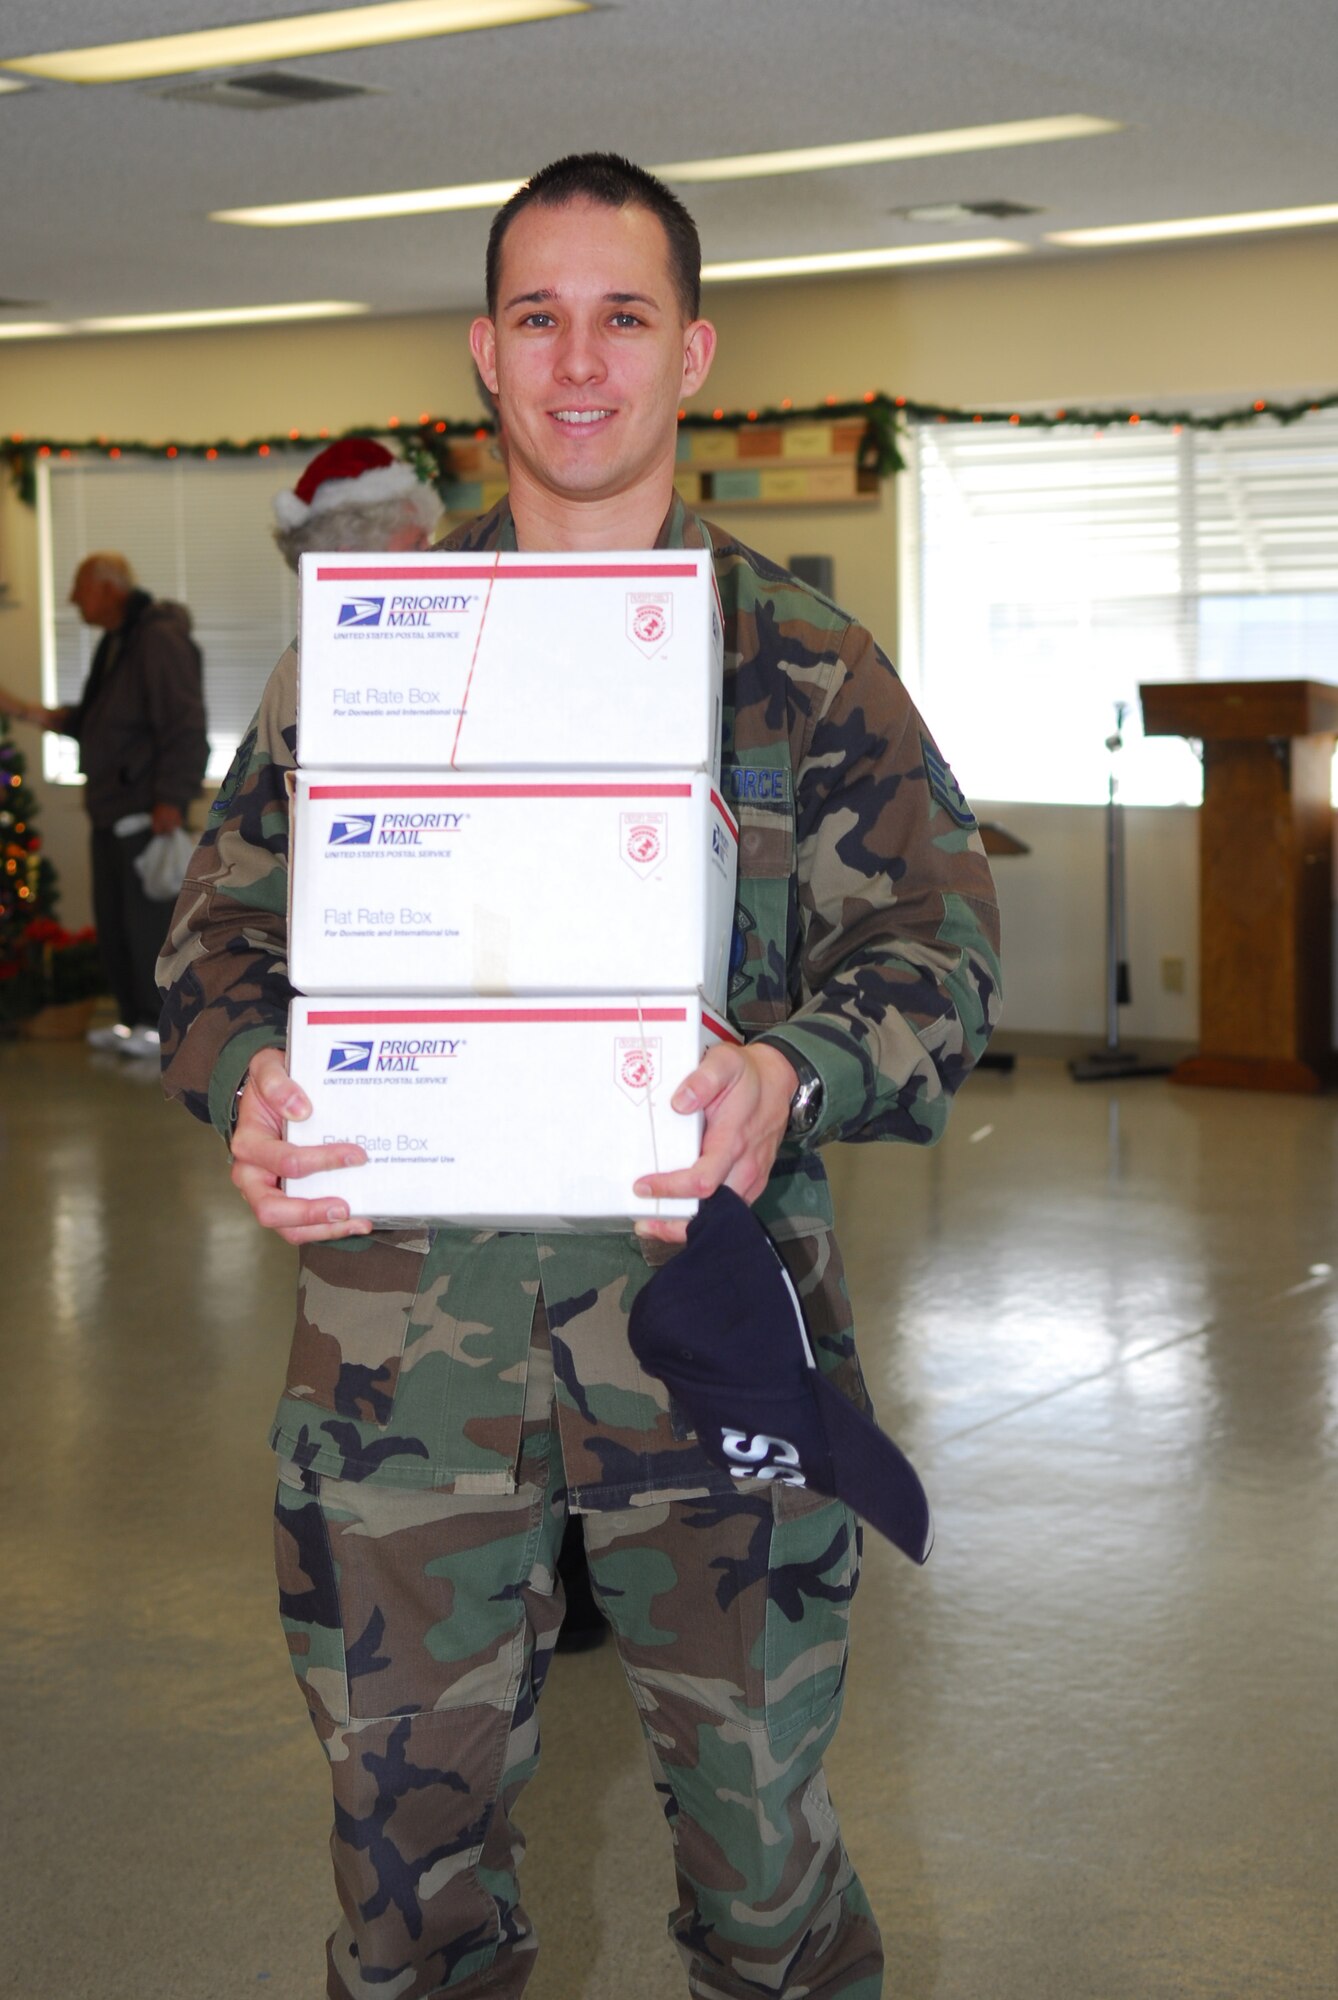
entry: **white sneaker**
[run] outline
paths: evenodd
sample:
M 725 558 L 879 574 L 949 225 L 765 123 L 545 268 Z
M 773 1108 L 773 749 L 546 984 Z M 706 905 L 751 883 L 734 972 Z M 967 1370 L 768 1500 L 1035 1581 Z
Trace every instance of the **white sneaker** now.
M 114 1025 L 95 1028 L 88 1031 L 85 1042 L 91 1047 L 101 1051 L 124 1052 L 135 1031 L 125 1024 L 119 1022 Z
M 122 1052 L 129 1057 L 160 1059 L 160 1035 L 156 1029 L 141 1025 L 134 1027 L 120 1044 Z

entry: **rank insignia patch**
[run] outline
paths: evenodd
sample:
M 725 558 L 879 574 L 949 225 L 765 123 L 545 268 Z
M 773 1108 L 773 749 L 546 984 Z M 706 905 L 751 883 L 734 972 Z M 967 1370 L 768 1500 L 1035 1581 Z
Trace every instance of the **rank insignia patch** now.
M 957 783 L 950 768 L 926 736 L 921 736 L 922 758 L 931 796 L 956 824 L 964 828 L 973 828 L 976 823 L 973 811 Z

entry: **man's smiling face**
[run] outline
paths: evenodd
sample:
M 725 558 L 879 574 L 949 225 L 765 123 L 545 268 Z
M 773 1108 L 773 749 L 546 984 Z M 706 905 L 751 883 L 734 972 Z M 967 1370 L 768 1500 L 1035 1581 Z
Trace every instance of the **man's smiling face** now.
M 651 210 L 631 204 L 617 209 L 582 198 L 562 207 L 529 206 L 514 217 L 502 244 L 495 320 L 476 320 L 470 339 L 484 383 L 498 395 L 513 493 L 531 487 L 561 502 L 596 502 L 662 489 L 666 508 L 672 484 L 678 406 L 704 381 L 714 347 L 714 331 L 704 320 L 686 323 L 673 278 L 665 229 Z

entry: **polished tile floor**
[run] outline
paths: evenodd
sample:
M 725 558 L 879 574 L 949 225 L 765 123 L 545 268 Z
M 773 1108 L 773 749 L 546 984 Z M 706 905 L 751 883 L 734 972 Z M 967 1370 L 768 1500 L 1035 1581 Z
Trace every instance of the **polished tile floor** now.
M 867 1365 L 884 1420 L 915 1455 L 935 1499 L 939 1544 L 922 1572 L 881 1544 L 868 1550 L 845 1718 L 829 1768 L 834 1793 L 889 1944 L 888 2000 L 1330 2000 L 1338 1985 L 1338 1103 L 1178 1090 L 1159 1080 L 1076 1087 L 1057 1063 L 973 1079 L 940 1149 L 848 1148 L 830 1156 Z M 50 2000 L 319 2000 L 327 1919 L 324 1766 L 289 1677 L 270 1602 L 267 1423 L 287 1338 L 292 1252 L 260 1237 L 227 1181 L 219 1142 L 161 1101 L 153 1075 L 76 1047 L 0 1043 L 0 1321 L 6 1396 L 0 1549 L 0 1903 L 6 1912 L 0 1991 Z M 677 2000 L 683 1989 L 662 1925 L 670 1897 L 666 1842 L 613 1656 L 560 1658 L 545 1697 L 545 1765 L 521 1813 L 531 1840 L 526 1894 L 545 1940 L 530 2000 Z

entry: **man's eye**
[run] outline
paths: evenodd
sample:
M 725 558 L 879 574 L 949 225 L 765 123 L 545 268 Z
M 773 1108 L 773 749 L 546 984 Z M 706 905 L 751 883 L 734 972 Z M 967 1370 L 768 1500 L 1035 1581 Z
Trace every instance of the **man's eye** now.
M 553 324 L 552 316 L 544 312 L 537 311 L 526 315 L 519 324 L 526 327 L 533 326 L 547 327 Z
M 635 327 L 643 324 L 640 316 L 631 312 L 622 312 L 612 315 L 612 323 L 618 328 Z

